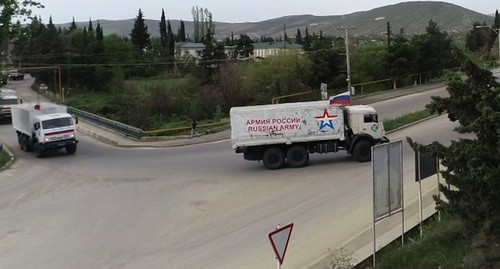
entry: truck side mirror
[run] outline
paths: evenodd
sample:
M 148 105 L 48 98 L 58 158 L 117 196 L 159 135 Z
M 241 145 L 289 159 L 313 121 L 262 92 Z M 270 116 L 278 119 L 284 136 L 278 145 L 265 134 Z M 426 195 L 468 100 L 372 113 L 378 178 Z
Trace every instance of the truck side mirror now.
M 34 123 L 34 130 L 36 130 L 40 129 L 40 123 L 36 122 L 38 123 Z
M 76 115 L 75 120 L 75 124 L 78 124 L 79 119 L 78 118 Z

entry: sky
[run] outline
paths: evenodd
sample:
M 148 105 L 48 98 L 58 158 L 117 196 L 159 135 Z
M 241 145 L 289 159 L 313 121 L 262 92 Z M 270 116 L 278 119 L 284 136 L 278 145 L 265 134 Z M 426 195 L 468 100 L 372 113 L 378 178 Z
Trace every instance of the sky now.
M 134 19 L 141 8 L 145 19 L 159 20 L 161 16 L 161 9 L 164 8 L 167 19 L 176 20 L 192 21 L 191 9 L 195 6 L 206 8 L 212 13 L 214 21 L 235 23 L 242 22 L 256 22 L 291 15 L 309 14 L 318 16 L 329 15 L 342 15 L 360 11 L 366 11 L 379 7 L 410 1 L 368 0 L 352 0 L 348 1 L 324 0 L 213 0 L 36 0 L 43 4 L 45 9 L 33 9 L 33 15 L 41 16 L 43 22 L 48 22 L 51 15 L 54 24 L 71 22 L 74 16 L 75 22 L 104 19 L 111 20 Z M 451 0 L 443 2 L 452 3 L 483 14 L 494 14 L 496 10 L 500 8 L 500 1 L 490 0 Z

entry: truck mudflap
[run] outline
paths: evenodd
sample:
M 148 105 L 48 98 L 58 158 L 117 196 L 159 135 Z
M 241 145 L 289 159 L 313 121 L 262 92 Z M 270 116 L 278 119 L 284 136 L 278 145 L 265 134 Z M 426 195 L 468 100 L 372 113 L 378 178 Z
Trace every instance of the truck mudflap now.
M 41 150 L 54 149 L 59 149 L 64 148 L 68 146 L 75 145 L 78 143 L 78 140 L 74 139 L 61 140 L 59 141 L 53 141 L 44 143 L 40 143 L 40 146 Z

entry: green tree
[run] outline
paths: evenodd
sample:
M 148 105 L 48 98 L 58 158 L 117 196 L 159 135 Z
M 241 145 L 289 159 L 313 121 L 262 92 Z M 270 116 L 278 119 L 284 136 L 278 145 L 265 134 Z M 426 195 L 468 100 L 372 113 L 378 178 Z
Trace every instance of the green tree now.
M 104 37 L 103 29 L 102 28 L 99 21 L 98 21 L 96 29 L 96 37 L 97 41 L 103 41 Z
M 142 54 L 148 46 L 150 43 L 150 35 L 148 32 L 148 28 L 143 17 L 143 13 L 142 13 L 141 9 L 139 9 L 138 14 L 135 20 L 133 29 L 132 30 L 131 35 L 130 33 L 132 43 L 136 46 L 141 53 Z
M 176 36 L 176 41 L 179 42 L 186 42 L 186 38 L 185 25 L 183 20 L 180 20 L 180 26 L 178 30 L 178 32 Z
M 387 61 L 388 69 L 388 75 L 393 78 L 403 78 L 415 72 L 416 61 L 417 55 L 417 51 L 412 45 L 409 40 L 405 37 L 403 32 L 402 32 L 393 38 L 391 43 L 388 47 Z
M 452 188 L 441 184 L 440 189 L 446 199 L 441 200 L 436 197 L 439 208 L 446 209 L 460 217 L 468 234 L 473 235 L 479 231 L 494 240 L 486 248 L 492 248 L 498 250 L 500 242 L 500 111 L 500 86 L 495 77 L 490 71 L 481 69 L 469 60 L 462 53 L 456 52 L 465 69 L 466 76 L 455 74 L 449 78 L 448 89 L 449 97 L 433 97 L 432 103 L 428 107 L 433 111 L 448 113 L 448 118 L 453 122 L 457 121 L 461 124 L 456 130 L 460 133 L 468 133 L 470 138 L 463 138 L 457 141 L 452 141 L 451 145 L 447 147 L 435 141 L 429 146 L 420 145 L 408 139 L 412 147 L 425 153 L 438 156 L 446 168 L 442 173 L 445 180 Z M 482 259 L 486 264 L 482 265 L 476 264 L 479 268 L 497 268 L 500 264 L 498 257 L 488 258 L 483 255 Z
M 457 66 L 455 59 L 452 54 L 453 49 L 452 46 L 452 39 L 447 32 L 442 32 L 435 22 L 431 20 L 426 28 L 426 33 L 421 35 L 415 36 L 412 41 L 413 46 L 417 49 L 417 58 L 418 72 L 423 73 L 435 71 L 441 71 L 445 69 Z
M 248 104 L 267 104 L 271 103 L 272 98 L 280 96 L 308 91 L 310 89 L 305 82 L 309 80 L 309 77 L 313 71 L 312 67 L 312 63 L 309 58 L 297 53 L 291 53 L 266 58 L 265 61 L 248 64 L 244 70 L 244 85 L 245 93 L 248 94 Z M 287 99 L 286 101 L 296 101 L 305 99 Z
M 167 58 L 168 68 L 171 72 L 174 66 L 175 56 L 175 36 L 172 30 L 171 25 L 169 19 L 167 22 L 167 38 L 166 42 Z
M 216 72 L 220 64 L 225 61 L 227 57 L 224 51 L 224 45 L 217 43 L 217 44 L 213 42 L 214 29 L 209 29 L 206 34 L 204 41 L 205 46 L 202 52 L 201 56 L 201 61 L 198 66 L 201 68 L 200 73 L 202 80 L 209 83 Z
M 477 26 L 481 26 L 481 25 L 479 22 L 474 22 L 472 25 L 472 29 L 467 33 L 466 38 L 466 48 L 473 52 L 476 52 L 480 50 L 480 49 L 484 49 L 485 47 L 488 43 L 489 35 L 489 29 L 481 28 L 478 29 Z M 485 25 L 487 24 L 483 24 L 482 26 L 487 26 Z
M 309 37 L 309 47 L 306 55 L 312 62 L 311 70 L 311 75 L 307 84 L 314 89 L 319 89 L 321 83 L 325 83 L 328 84 L 329 88 L 336 88 L 344 85 L 346 80 L 346 75 L 340 70 L 344 70 L 346 65 L 345 56 L 341 56 L 339 48 L 335 48 L 332 41 L 328 38 L 312 40 L 312 37 Z M 304 41 L 304 46 L 307 44 Z
M 253 54 L 254 47 L 252 46 L 253 41 L 249 36 L 245 34 L 241 34 L 239 39 L 236 42 L 236 51 L 235 56 L 237 57 L 241 57 L 245 58 L 248 57 Z
M 77 30 L 77 27 L 74 17 L 72 18 L 72 22 L 69 28 L 70 33 L 71 32 L 75 30 L 76 28 Z
M 304 45 L 303 47 L 305 51 L 308 51 L 310 49 L 312 40 L 311 41 L 311 37 L 308 30 L 308 27 L 306 27 L 305 31 L 305 35 L 303 45 Z
M 0 11 L 0 46 L 2 46 L 2 51 L 6 44 L 6 40 L 8 37 L 12 22 L 15 17 L 26 17 L 33 22 L 34 18 L 31 16 L 32 12 L 30 8 L 42 8 L 44 7 L 40 2 L 29 0 L 20 1 L 16 0 L 1 0 L 0 3 L 1 10 Z
M 300 29 L 297 29 L 297 32 L 295 37 L 295 41 L 297 44 L 301 44 L 301 46 L 304 42 L 303 41 L 302 35 Z
M 367 82 L 379 80 L 387 78 L 386 66 L 387 58 L 387 48 L 383 45 L 371 45 L 369 46 L 364 46 L 355 48 L 352 52 L 351 64 L 352 64 L 351 72 L 353 83 Z

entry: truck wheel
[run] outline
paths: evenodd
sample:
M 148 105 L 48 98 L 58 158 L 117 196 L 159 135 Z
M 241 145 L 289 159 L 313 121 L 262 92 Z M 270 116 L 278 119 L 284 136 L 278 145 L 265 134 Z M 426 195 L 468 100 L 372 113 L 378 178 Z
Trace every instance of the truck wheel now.
M 68 146 L 65 147 L 66 153 L 70 155 L 75 153 L 77 148 L 76 144 Z
M 33 147 L 34 152 L 36 157 L 40 158 L 44 156 L 44 152 L 41 148 L 39 144 L 40 143 L 35 143 L 35 145 Z
M 270 170 L 274 170 L 279 169 L 283 167 L 285 163 L 285 156 L 284 151 L 278 148 L 270 148 L 265 151 L 265 152 L 263 156 L 263 161 L 265 166 Z
M 18 142 L 20 146 L 20 149 L 24 151 L 25 149 L 25 142 L 24 135 L 20 134 L 18 134 Z
M 369 141 L 363 140 L 356 143 L 356 144 L 353 151 L 353 155 L 355 159 L 359 162 L 366 162 L 371 160 L 371 149 L 372 145 Z
M 295 146 L 290 147 L 287 152 L 287 161 L 290 166 L 294 168 L 298 168 L 303 167 L 307 165 L 309 160 L 309 154 L 304 146 L 299 145 L 295 145 Z
M 31 142 L 29 137 L 28 136 L 24 136 L 24 149 L 26 152 L 30 152 L 33 151 L 33 144 Z

